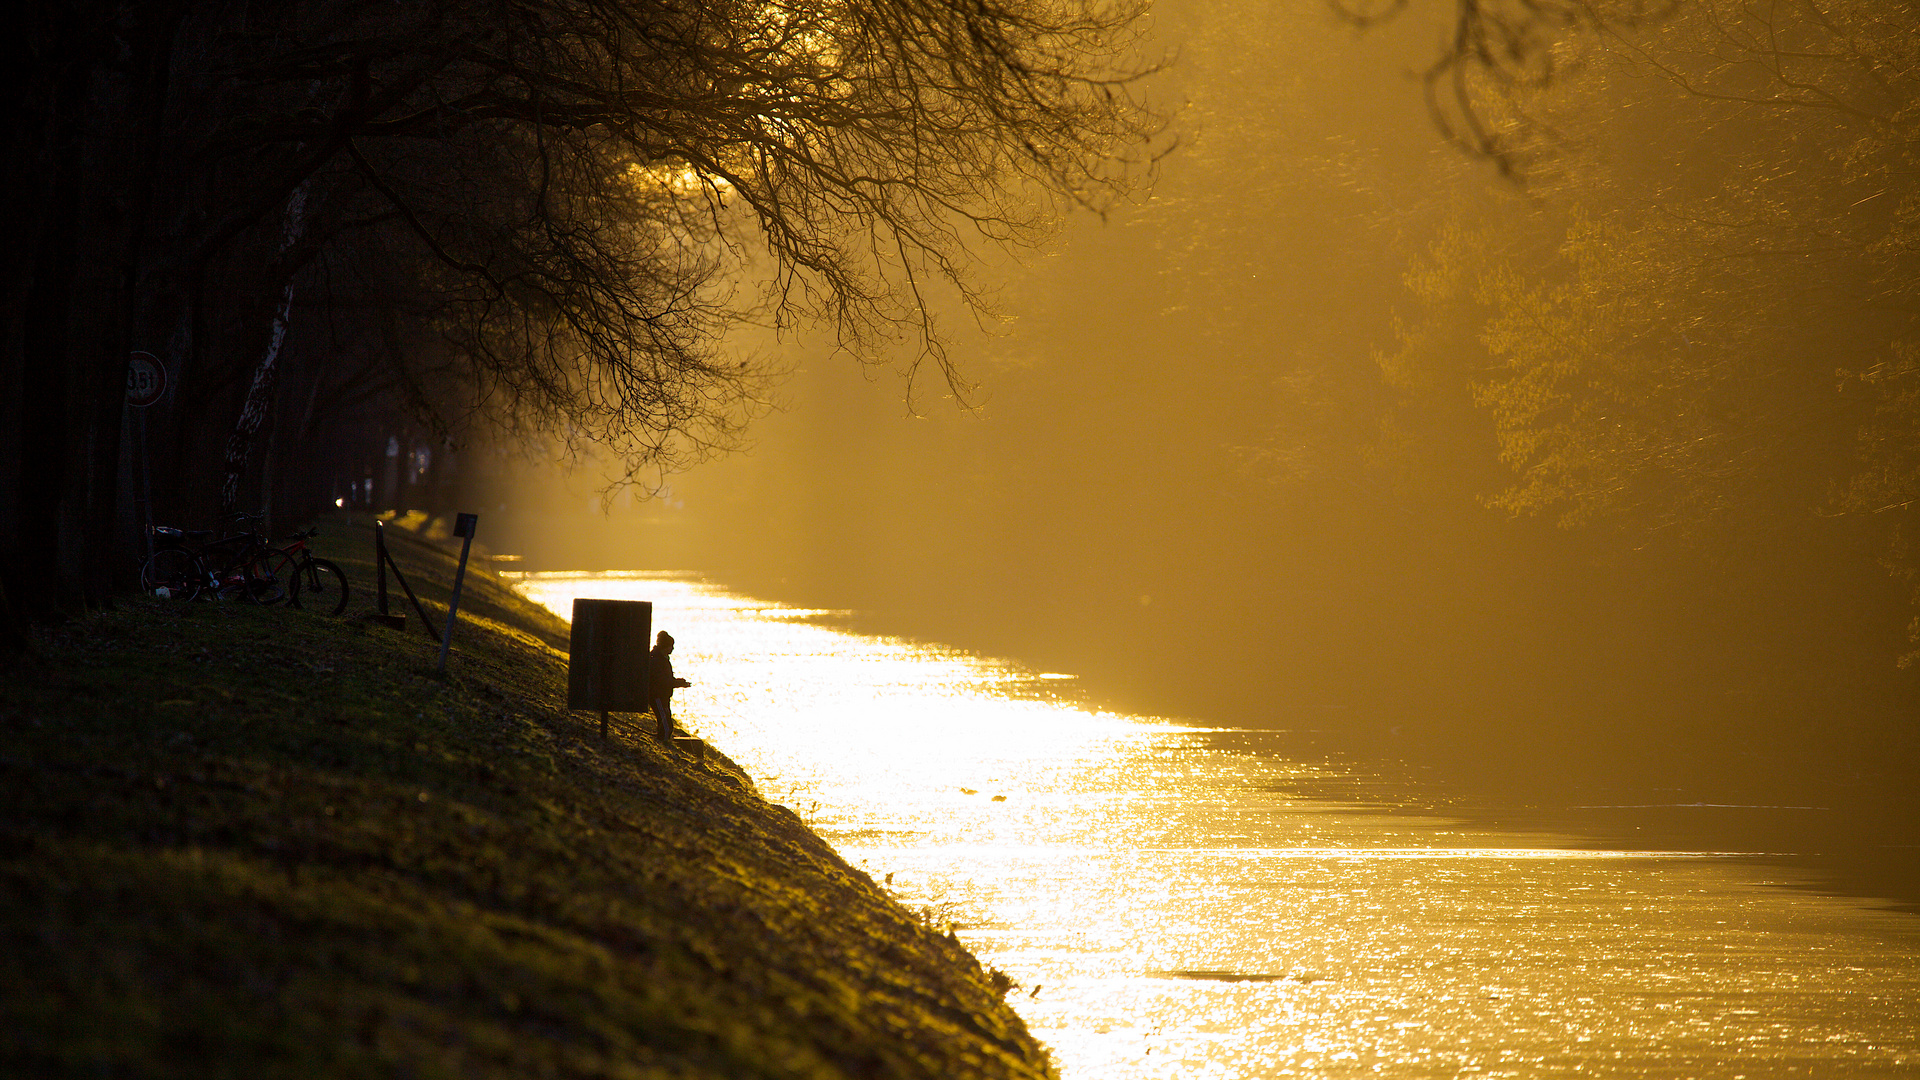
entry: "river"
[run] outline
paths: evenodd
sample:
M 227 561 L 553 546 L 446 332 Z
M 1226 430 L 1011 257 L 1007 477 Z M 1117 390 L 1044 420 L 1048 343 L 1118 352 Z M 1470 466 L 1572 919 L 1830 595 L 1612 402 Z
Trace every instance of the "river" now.
M 1546 831 L 1506 830 L 1391 809 L 1393 779 L 1291 752 L 1285 733 L 1225 729 L 1098 710 L 1075 692 L 1073 678 L 925 643 L 849 633 L 837 612 L 798 610 L 738 595 L 689 574 L 527 574 L 519 587 L 565 616 L 575 595 L 652 600 L 655 624 L 677 637 L 676 668 L 696 685 L 676 698 L 676 718 L 748 769 L 768 797 L 796 810 L 845 857 L 1016 982 L 1008 997 L 1069 1080 L 1434 1076 L 1861 1077 L 1920 1076 L 1920 918 L 1799 886 L 1789 862 L 1748 852 L 1644 851 Z

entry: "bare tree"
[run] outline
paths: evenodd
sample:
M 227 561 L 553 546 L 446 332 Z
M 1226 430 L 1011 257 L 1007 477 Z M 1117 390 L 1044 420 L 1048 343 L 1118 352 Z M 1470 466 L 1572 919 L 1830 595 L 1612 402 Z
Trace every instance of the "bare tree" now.
M 80 272 L 62 244 L 121 243 L 129 270 L 123 290 L 77 298 L 93 315 L 111 309 L 141 341 L 164 340 L 184 398 L 199 412 L 178 421 L 173 472 L 183 486 L 220 456 L 230 477 L 243 467 L 283 357 L 275 344 L 305 296 L 369 258 L 397 289 L 385 313 L 325 311 L 327 318 L 399 319 L 430 335 L 442 389 L 415 402 L 447 423 L 471 412 L 609 443 L 632 470 L 681 465 L 729 444 L 754 412 L 760 371 L 720 353 L 722 333 L 741 319 L 827 323 L 850 353 L 871 360 L 905 337 L 912 358 L 959 385 L 926 303 L 931 282 L 979 303 L 973 271 L 984 248 L 1033 242 L 1068 205 L 1095 206 L 1127 188 L 1151 157 L 1158 122 L 1130 94 L 1135 0 L 817 0 L 686 5 L 655 0 L 421 0 L 375 7 L 340 0 L 285 8 L 153 0 L 147 3 L 75 5 L 62 17 L 24 16 L 23 40 L 62 45 L 24 56 L 32 101 L 66 102 L 55 123 L 12 133 L 21 161 L 55 164 L 64 139 L 141 147 L 147 158 L 128 167 L 151 198 L 121 241 L 81 227 L 92 207 L 126 203 L 124 184 L 42 185 L 35 198 L 82 200 L 38 235 L 56 241 L 10 279 L 66 289 Z M 113 361 L 60 390 L 85 428 L 64 433 L 96 456 L 83 472 L 25 486 L 52 465 L 28 438 L 4 465 L 25 521 L 69 498 L 111 508 L 117 495 L 117 440 L 94 438 L 118 413 Z M 8 389 L 26 372 L 73 366 L 60 334 L 16 329 L 49 322 L 10 302 Z M 75 526 L 71 542 L 94 549 L 65 578 L 99 576 L 111 512 Z M 119 40 L 137 38 L 150 96 L 132 93 Z M 20 551 L 24 531 L 11 526 L 0 555 Z M 300 230 L 284 228 L 297 201 Z
M 1152 119 L 1128 99 L 1129 70 L 1117 66 L 1136 8 L 1093 5 L 976 5 L 927 0 L 677 6 L 588 2 L 488 2 L 435 10 L 417 26 L 341 24 L 323 41 L 241 70 L 258 87 L 337 86 L 337 105 L 324 116 L 305 108 L 254 126 L 284 147 L 339 145 L 353 180 L 432 260 L 434 285 L 451 297 L 447 332 L 487 397 L 512 415 L 575 424 L 637 464 L 677 463 L 727 442 L 743 417 L 727 411 L 750 395 L 752 372 L 711 355 L 720 331 L 762 302 L 778 324 L 825 319 L 850 351 L 866 356 L 906 328 L 949 383 L 958 382 L 929 314 L 923 287 L 939 278 L 978 303 L 968 271 L 976 246 L 1028 242 L 1043 234 L 1063 200 L 1091 205 L 1123 188 L 1133 174 L 1117 153 L 1151 138 Z M 763 264 L 764 288 L 737 291 L 738 274 Z

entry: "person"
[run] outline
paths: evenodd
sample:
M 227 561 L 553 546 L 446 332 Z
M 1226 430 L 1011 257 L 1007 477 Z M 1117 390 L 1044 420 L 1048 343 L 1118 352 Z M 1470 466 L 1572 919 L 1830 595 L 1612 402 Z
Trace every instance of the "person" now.
M 660 739 L 669 740 L 673 737 L 673 725 L 671 713 L 671 695 L 675 689 L 690 687 L 691 683 L 675 676 L 671 660 L 674 644 L 674 638 L 664 630 L 657 634 L 656 643 L 649 655 L 648 685 L 654 713 L 659 722 Z

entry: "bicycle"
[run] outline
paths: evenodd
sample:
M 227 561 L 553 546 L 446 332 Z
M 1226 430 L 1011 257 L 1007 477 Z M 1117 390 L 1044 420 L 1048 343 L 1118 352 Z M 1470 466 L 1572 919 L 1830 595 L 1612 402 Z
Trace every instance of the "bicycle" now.
M 190 601 L 211 591 L 221 599 L 244 599 L 267 606 L 287 600 L 291 608 L 311 607 L 335 616 L 344 611 L 350 590 L 345 575 L 335 563 L 312 556 L 305 542 L 317 534 L 317 527 L 292 535 L 288 547 L 274 548 L 260 530 L 264 524 L 264 514 L 235 513 L 222 520 L 247 528 L 216 539 L 213 532 L 183 530 L 166 526 L 150 527 L 155 549 L 140 573 L 143 587 L 153 596 Z
M 203 546 L 213 540 L 213 532 L 189 531 L 167 526 L 148 526 L 148 532 L 152 542 L 153 552 L 140 569 L 140 579 L 144 592 L 163 598 L 192 601 L 210 584 L 211 577 L 195 550 L 195 546 Z
M 195 552 L 208 576 L 208 586 L 223 600 L 244 599 L 263 605 L 276 604 L 288 597 L 267 562 L 276 552 L 263 533 L 265 515 L 236 512 L 223 517 L 224 522 L 247 526 L 244 530 L 205 543 Z
M 276 582 L 286 580 L 289 607 L 300 609 L 311 603 L 315 610 L 331 615 L 341 615 L 347 604 L 350 587 L 342 570 L 333 562 L 313 556 L 305 543 L 319 532 L 317 526 L 286 538 L 292 542 L 284 548 L 270 549 L 260 556 L 257 567 L 261 575 Z
M 260 603 L 274 603 L 285 597 L 275 582 L 259 573 L 258 563 L 264 552 L 271 550 L 262 537 L 250 531 L 217 538 L 212 531 L 184 530 L 167 526 L 153 526 L 148 530 L 156 549 L 141 569 L 142 586 L 153 596 L 190 601 L 209 591 L 222 599 L 247 598 Z M 243 520 L 247 515 L 232 515 Z

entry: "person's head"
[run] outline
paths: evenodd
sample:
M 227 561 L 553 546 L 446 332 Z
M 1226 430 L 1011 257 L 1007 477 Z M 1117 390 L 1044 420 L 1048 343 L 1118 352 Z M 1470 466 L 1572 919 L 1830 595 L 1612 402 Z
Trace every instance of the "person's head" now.
M 657 634 L 656 643 L 656 648 L 665 652 L 671 652 L 674 647 L 674 639 L 669 633 L 663 630 Z

